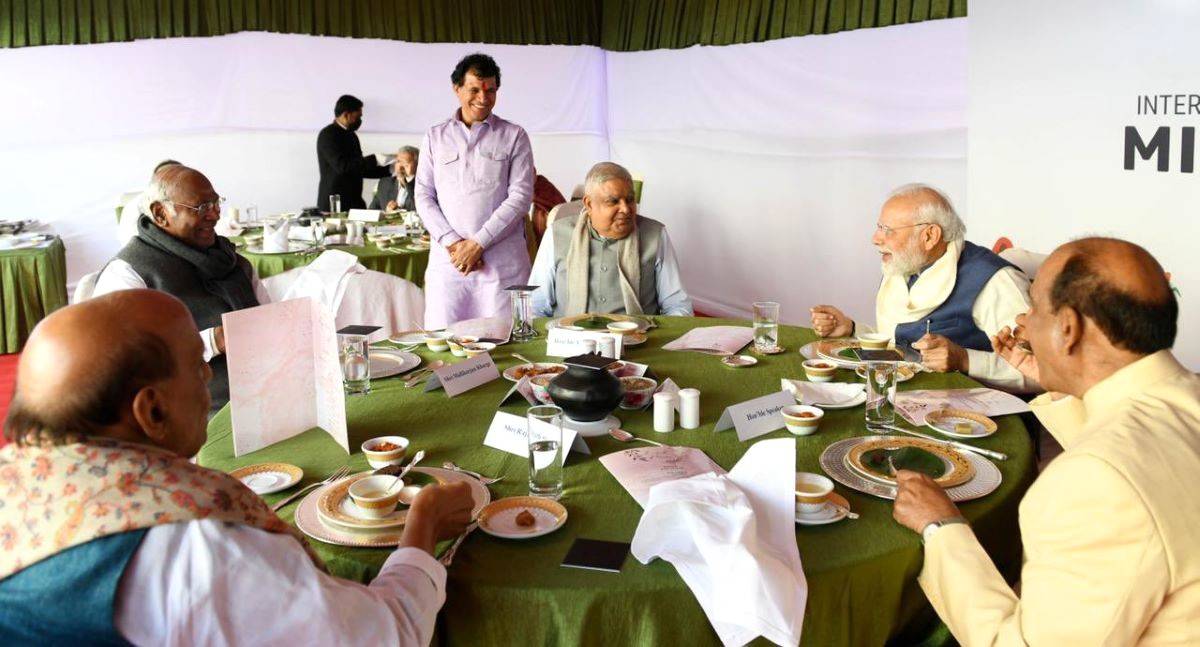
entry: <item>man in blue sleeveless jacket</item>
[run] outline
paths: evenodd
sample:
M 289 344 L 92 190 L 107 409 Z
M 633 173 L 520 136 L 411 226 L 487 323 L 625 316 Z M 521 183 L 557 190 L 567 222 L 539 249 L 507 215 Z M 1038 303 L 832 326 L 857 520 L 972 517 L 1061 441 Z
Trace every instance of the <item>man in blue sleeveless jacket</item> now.
M 986 249 L 965 240 L 965 226 L 946 196 L 928 185 L 912 184 L 895 189 L 883 206 L 871 241 L 881 255 L 883 277 L 876 299 L 876 330 L 893 338 L 898 349 L 910 348 L 920 352 L 923 365 L 933 371 L 961 371 L 993 387 L 1019 393 L 1036 392 L 1042 389 L 993 353 L 990 338 L 1029 308 L 1029 281 L 1019 269 Z M 839 309 L 829 305 L 812 307 L 812 325 L 818 335 L 838 337 L 854 334 L 859 326 Z

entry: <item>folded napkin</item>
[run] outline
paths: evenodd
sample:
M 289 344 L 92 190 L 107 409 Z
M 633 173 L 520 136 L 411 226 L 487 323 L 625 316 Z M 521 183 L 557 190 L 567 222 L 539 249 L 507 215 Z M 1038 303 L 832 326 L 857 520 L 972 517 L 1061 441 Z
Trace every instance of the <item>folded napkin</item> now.
M 231 209 L 226 213 L 223 212 L 215 226 L 215 230 L 218 235 L 227 237 L 240 235 L 244 229 L 236 220 L 237 216 L 236 211 Z
M 724 645 L 743 645 L 759 635 L 779 645 L 798 645 L 808 592 L 794 533 L 794 505 L 795 438 L 764 440 L 752 446 L 728 475 L 708 473 L 654 485 L 632 543 L 632 554 L 644 564 L 658 556 L 672 563 L 693 592 Z
M 288 235 L 290 230 L 291 224 L 290 220 L 283 219 L 273 221 L 269 220 L 264 222 L 263 241 L 263 251 L 268 252 L 286 252 L 289 248 Z
M 352 254 L 338 250 L 327 250 L 321 254 L 310 264 L 302 269 L 297 279 L 287 289 L 282 300 L 302 298 L 308 297 L 322 304 L 332 315 L 336 317 L 350 275 L 365 272 L 365 267 L 358 263 L 357 257 Z
M 796 395 L 799 402 L 808 405 L 818 404 L 833 405 L 839 405 L 848 403 L 859 397 L 865 391 L 865 385 L 861 383 L 817 383 L 785 378 L 781 380 L 782 388 Z

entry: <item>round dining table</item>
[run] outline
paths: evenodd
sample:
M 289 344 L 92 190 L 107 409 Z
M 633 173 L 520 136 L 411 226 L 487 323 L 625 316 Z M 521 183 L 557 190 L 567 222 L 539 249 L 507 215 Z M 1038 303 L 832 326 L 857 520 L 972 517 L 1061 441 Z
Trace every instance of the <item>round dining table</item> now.
M 498 539 L 477 530 L 462 543 L 448 572 L 447 595 L 436 630 L 438 644 L 718 644 L 718 637 L 694 596 L 671 564 L 660 559 L 644 565 L 629 555 L 619 574 L 562 567 L 563 557 L 577 538 L 630 542 L 643 510 L 597 459 L 603 455 L 636 447 L 605 436 L 586 439 L 591 455 L 570 455 L 564 468 L 566 523 L 552 534 L 525 540 Z M 837 485 L 836 490 L 861 517 L 822 526 L 796 526 L 796 538 L 808 589 L 801 643 L 808 645 L 940 644 L 951 640 L 916 582 L 922 563 L 921 538 L 892 519 L 892 502 Z M 284 461 L 304 469 L 303 483 L 317 482 L 345 464 L 356 472 L 370 469 L 358 446 L 371 437 L 399 434 L 411 440 L 409 454 L 425 449 L 424 465 L 439 466 L 445 461 L 503 480 L 490 486 L 493 499 L 527 494 L 527 459 L 484 446 L 483 438 L 497 410 L 524 416 L 526 401 L 497 406 L 512 384 L 502 378 L 449 399 L 444 392 L 405 387 L 397 377 L 373 381 L 371 394 L 346 398 L 346 412 L 351 454 L 317 428 L 270 447 L 234 458 L 229 407 L 210 421 L 207 442 L 199 454 L 200 465 L 226 471 L 261 462 Z M 665 444 L 697 447 L 728 471 L 757 440 L 791 436 L 785 428 L 742 443 L 733 430 L 713 431 L 726 406 L 781 390 L 781 378 L 804 379 L 799 347 L 818 338 L 810 329 L 781 325 L 779 341 L 786 353 L 759 356 L 755 366 L 731 369 L 707 354 L 662 350 L 663 345 L 695 327 L 749 324 L 735 319 L 658 317 L 644 344 L 626 348 L 625 360 L 648 364 L 658 377 L 701 390 L 700 428 L 654 433 L 651 411 L 616 411 L 624 430 Z M 1011 581 L 1018 575 L 1022 556 L 1017 519 L 1018 502 L 1036 474 L 1032 442 L 1018 415 L 997 417 L 998 432 L 974 443 L 1009 455 L 997 464 L 1003 480 L 997 491 L 959 506 L 1002 573 Z M 816 434 L 796 438 L 796 469 L 820 473 L 819 454 L 833 441 L 866 434 L 863 406 L 827 412 Z M 365 583 L 375 576 L 391 551 L 312 543 L 333 574 Z M 538 361 L 545 359 L 545 335 L 531 342 L 503 345 L 491 353 L 500 370 L 518 364 L 514 352 Z M 979 385 L 962 374 L 920 373 L 898 389 L 965 388 Z M 424 361 L 457 359 L 420 348 Z M 280 510 L 281 517 L 291 522 L 296 502 Z M 851 370 L 840 370 L 838 381 L 858 380 Z M 277 502 L 286 492 L 264 497 Z
M 368 269 L 390 274 L 410 281 L 419 287 L 423 287 L 424 277 L 429 260 L 429 249 L 413 250 L 400 246 L 381 248 L 374 243 L 368 241 L 363 245 L 328 245 L 329 248 L 351 253 L 358 257 L 359 262 Z M 249 261 L 261 278 L 265 278 L 307 265 L 316 259 L 317 255 L 310 252 L 272 253 L 251 253 L 243 245 L 239 245 L 238 252 Z M 236 236 L 233 240 L 241 242 Z

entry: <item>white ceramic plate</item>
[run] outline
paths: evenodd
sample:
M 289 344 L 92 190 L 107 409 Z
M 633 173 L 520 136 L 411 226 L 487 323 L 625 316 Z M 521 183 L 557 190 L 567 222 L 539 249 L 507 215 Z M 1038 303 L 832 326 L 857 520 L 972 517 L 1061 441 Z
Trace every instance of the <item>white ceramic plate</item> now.
M 853 399 L 848 401 L 836 404 L 822 403 L 817 402 L 807 403 L 811 406 L 816 406 L 825 410 L 836 410 L 853 408 L 864 404 L 866 400 L 866 395 L 865 390 Z
M 407 345 L 424 344 L 426 333 L 418 330 L 416 331 L 409 331 L 398 333 L 389 338 L 390 341 L 403 345 Z
M 728 355 L 721 358 L 721 363 L 726 366 L 733 368 L 742 368 L 752 366 L 757 364 L 758 360 L 752 356 L 748 355 Z
M 873 435 L 869 436 L 848 438 L 830 444 L 821 454 L 819 461 L 824 472 L 832 479 L 855 490 L 887 499 L 895 499 L 896 491 L 894 487 L 863 478 L 846 466 L 845 457 L 851 448 L 859 443 L 880 438 L 882 436 Z M 945 490 L 952 501 L 959 502 L 980 498 L 993 492 L 1000 486 L 1002 479 L 1001 472 L 990 460 L 973 452 L 961 452 L 974 468 L 975 474 L 971 481 Z
M 843 497 L 835 492 L 829 495 L 829 501 L 822 512 L 815 514 L 802 514 L 797 511 L 795 517 L 795 523 L 810 526 L 831 524 L 846 518 L 849 513 L 849 502 Z
M 508 380 L 514 382 L 519 382 L 520 378 L 516 376 L 518 368 L 535 366 L 540 368 L 545 367 L 562 367 L 565 373 L 566 364 L 551 362 L 537 362 L 533 364 L 522 364 L 505 369 L 503 373 L 503 377 Z M 530 376 L 531 379 L 536 376 Z M 555 375 L 563 373 L 560 372 Z
M 372 379 L 390 377 L 410 371 L 420 365 L 422 358 L 414 353 L 385 348 L 372 347 L 369 352 L 370 366 L 370 374 Z
M 976 412 L 953 409 L 940 409 L 926 414 L 925 421 L 927 426 L 945 436 L 962 439 L 975 439 L 987 437 L 995 433 L 998 429 L 996 423 L 989 418 Z M 971 425 L 971 432 L 963 434 L 955 429 L 955 423 L 966 423 Z
M 291 487 L 300 481 L 303 476 L 303 470 L 296 466 L 285 463 L 264 463 L 247 466 L 233 471 L 229 474 L 239 480 L 258 495 L 275 493 Z
M 545 535 L 560 528 L 567 520 L 567 509 L 557 502 L 549 499 L 530 496 L 519 496 L 501 499 L 492 503 L 483 510 L 479 517 L 479 528 L 488 534 L 505 539 L 527 539 Z M 529 512 L 533 517 L 532 525 L 519 525 L 516 518 L 523 512 Z

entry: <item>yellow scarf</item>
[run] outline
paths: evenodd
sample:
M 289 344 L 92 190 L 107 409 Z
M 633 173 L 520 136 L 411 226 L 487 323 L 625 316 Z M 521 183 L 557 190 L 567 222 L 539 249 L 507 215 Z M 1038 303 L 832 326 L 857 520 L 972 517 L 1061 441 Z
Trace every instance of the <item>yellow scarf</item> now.
M 236 479 L 224 473 L 200 467 L 172 453 L 150 446 L 94 437 L 78 443 L 49 446 L 20 446 L 13 442 L 0 450 L 0 489 L 5 504 L 0 508 L 0 579 L 62 551 L 105 536 L 167 524 L 202 519 L 212 519 L 256 527 L 269 532 L 294 535 L 319 568 L 325 567 L 298 532 L 283 521 L 255 494 Z
M 956 283 L 958 261 L 964 246 L 963 240 L 950 242 L 944 254 L 922 273 L 910 289 L 907 284 L 907 276 L 886 275 L 881 283 L 876 300 L 876 312 L 877 332 L 894 338 L 896 325 L 920 320 L 926 317 L 949 297 Z

